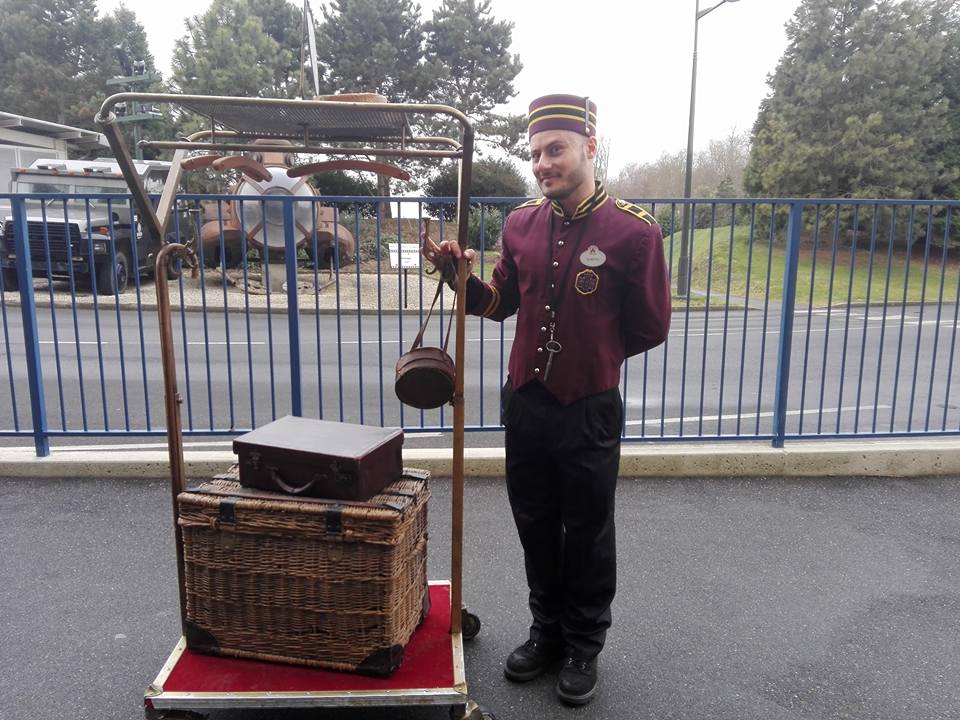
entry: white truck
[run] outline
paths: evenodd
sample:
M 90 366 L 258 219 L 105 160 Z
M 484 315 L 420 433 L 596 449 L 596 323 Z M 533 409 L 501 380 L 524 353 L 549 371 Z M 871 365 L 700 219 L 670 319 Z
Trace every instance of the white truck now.
M 74 278 L 76 283 L 95 287 L 99 293 L 110 294 L 124 292 L 132 281 L 132 273 L 149 273 L 153 269 L 146 237 L 137 221 L 133 204 L 127 196 L 128 188 L 115 160 L 102 158 L 94 160 L 38 159 L 27 168 L 12 168 L 11 191 L 17 194 L 44 194 L 45 198 L 28 198 L 26 202 L 27 225 L 33 276 L 54 279 Z M 17 258 L 12 217 L 6 216 L 0 238 L 0 263 L 5 289 L 9 290 L 18 288 Z M 161 161 L 141 161 L 134 164 L 148 194 L 161 193 L 171 163 Z M 107 195 L 125 196 L 111 199 Z M 56 195 L 71 195 L 62 199 Z

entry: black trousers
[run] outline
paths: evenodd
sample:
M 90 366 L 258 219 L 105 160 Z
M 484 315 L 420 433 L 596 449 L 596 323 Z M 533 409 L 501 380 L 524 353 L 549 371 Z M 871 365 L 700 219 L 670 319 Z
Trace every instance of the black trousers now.
M 568 653 L 579 659 L 591 659 L 601 651 L 611 619 L 610 607 L 616 590 L 615 491 L 620 455 L 623 404 L 618 388 L 582 399 L 568 406 L 561 405 L 539 382 L 532 382 L 515 391 L 508 380 L 502 391 L 502 420 L 505 426 L 506 470 L 510 503 L 524 553 L 530 608 L 533 618 L 530 635 L 533 640 L 564 643 Z

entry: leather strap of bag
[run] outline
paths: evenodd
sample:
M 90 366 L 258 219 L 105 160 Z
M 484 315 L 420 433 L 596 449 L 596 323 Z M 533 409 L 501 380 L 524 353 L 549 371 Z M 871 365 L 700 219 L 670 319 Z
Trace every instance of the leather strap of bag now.
M 424 333 L 438 299 L 440 296 L 445 283 L 442 279 L 438 281 L 437 290 L 426 317 L 412 346 L 411 351 L 416 349 L 422 345 Z M 452 319 L 448 324 L 447 332 L 446 333 L 442 349 L 446 354 L 449 341 L 450 331 L 453 324 Z M 454 299 L 451 308 L 451 313 L 455 310 L 456 304 L 456 294 L 454 294 Z

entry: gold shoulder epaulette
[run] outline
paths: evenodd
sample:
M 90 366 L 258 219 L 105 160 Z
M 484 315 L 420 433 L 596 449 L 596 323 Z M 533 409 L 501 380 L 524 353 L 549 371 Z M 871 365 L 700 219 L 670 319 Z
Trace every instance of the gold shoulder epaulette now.
M 513 210 L 529 207 L 535 207 L 540 205 L 547 199 L 544 197 L 540 197 L 525 202 L 521 204 L 514 207 Z
M 654 217 L 640 206 L 636 204 L 625 201 L 626 200 L 616 199 L 616 207 L 621 210 L 629 214 L 634 216 L 650 225 L 657 223 Z

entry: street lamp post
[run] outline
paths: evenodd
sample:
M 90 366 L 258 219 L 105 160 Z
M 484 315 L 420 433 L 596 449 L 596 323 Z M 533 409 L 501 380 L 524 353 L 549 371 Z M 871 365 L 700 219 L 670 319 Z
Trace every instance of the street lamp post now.
M 688 138 L 685 162 L 684 191 L 684 204 L 682 224 L 680 252 L 678 262 L 677 296 L 683 298 L 687 297 L 689 290 L 690 262 L 689 255 L 692 245 L 693 224 L 692 219 L 692 209 L 690 201 L 692 189 L 693 148 L 697 67 L 697 49 L 699 20 L 723 4 L 735 2 L 740 0 L 723 0 L 701 12 L 699 5 L 699 0 L 696 0 L 695 11 L 695 25 L 692 66 L 691 92 L 688 131 Z

